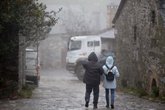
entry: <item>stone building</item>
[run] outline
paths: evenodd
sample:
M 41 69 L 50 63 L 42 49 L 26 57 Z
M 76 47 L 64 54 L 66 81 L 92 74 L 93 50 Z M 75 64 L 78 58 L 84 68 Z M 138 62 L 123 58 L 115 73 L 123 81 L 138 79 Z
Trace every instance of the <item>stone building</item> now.
M 121 86 L 123 86 L 143 89 L 147 92 L 152 95 L 161 96 L 165 96 L 165 0 L 121 0 L 121 2 L 118 9 L 116 14 L 113 20 L 113 22 L 115 25 L 116 30 L 117 50 L 117 60 L 121 75 Z
M 114 2 L 110 3 L 107 5 L 107 28 L 112 28 L 113 25 L 112 21 L 118 8 L 119 3 L 118 5 L 118 3 L 112 3 Z

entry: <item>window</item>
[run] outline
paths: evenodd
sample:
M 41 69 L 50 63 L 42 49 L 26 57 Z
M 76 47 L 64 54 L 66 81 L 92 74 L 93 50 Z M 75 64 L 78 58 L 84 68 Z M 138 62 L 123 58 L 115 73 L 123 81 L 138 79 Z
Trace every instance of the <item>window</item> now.
M 100 46 L 100 42 L 98 41 L 94 41 L 94 46 Z
M 72 41 L 70 42 L 70 46 L 69 50 L 77 50 L 81 49 L 81 41 Z
M 87 44 L 88 47 L 100 46 L 100 42 L 98 41 L 88 41 Z
M 88 41 L 87 44 L 88 47 L 93 47 L 93 41 Z
M 133 27 L 134 31 L 134 43 L 136 43 L 137 39 L 137 26 L 136 25 Z
M 151 13 L 151 21 L 154 25 L 155 24 L 156 14 L 154 10 L 152 10 Z

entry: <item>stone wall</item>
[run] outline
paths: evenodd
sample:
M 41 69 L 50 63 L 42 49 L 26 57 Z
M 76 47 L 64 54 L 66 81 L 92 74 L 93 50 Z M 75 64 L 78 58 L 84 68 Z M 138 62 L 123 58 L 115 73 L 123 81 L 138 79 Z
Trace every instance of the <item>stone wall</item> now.
M 121 75 L 121 86 L 123 86 L 141 88 L 151 94 L 154 89 L 156 88 L 159 93 L 158 95 L 163 95 L 165 96 L 165 64 L 165 36 L 164 17 L 162 13 L 164 13 L 165 9 L 165 8 L 160 8 L 164 5 L 162 5 L 162 0 L 126 0 L 118 17 L 115 22 L 115 27 L 117 30 L 116 38 L 117 40 L 117 60 L 119 68 Z
M 115 5 L 111 4 L 107 6 L 107 28 L 112 28 L 113 24 L 112 25 L 112 21 L 116 12 L 118 8 L 118 5 Z

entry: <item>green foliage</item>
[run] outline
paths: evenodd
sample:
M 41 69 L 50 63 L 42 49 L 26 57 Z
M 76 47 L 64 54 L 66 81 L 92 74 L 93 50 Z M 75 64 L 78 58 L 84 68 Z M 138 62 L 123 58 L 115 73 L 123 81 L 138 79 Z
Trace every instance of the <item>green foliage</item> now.
M 129 93 L 135 95 L 139 97 L 143 97 L 148 95 L 145 90 L 141 88 L 137 89 L 138 88 L 123 88 L 123 91 L 127 93 Z
M 137 91 L 139 95 L 137 96 L 142 97 L 143 97 L 148 95 L 146 91 L 143 89 L 138 89 Z
M 19 93 L 18 94 L 20 98 L 30 98 L 32 95 L 33 89 L 34 91 L 34 86 L 27 85 L 23 86 L 23 87 Z
M 158 97 L 159 95 L 159 88 L 155 86 L 155 87 L 152 88 L 152 91 L 151 96 L 154 97 Z
M 153 101 L 163 102 L 164 104 L 165 100 L 165 96 L 159 96 L 159 88 L 158 87 L 154 87 L 152 90 L 152 93 L 149 95 L 144 89 L 140 88 L 131 88 L 125 87 L 127 88 L 121 88 L 121 92 L 122 91 L 125 93 L 131 94 L 139 97 L 142 98 Z
M 12 61 L 10 60 L 13 59 L 18 59 L 14 57 L 18 57 L 17 52 L 18 54 L 19 45 L 23 47 L 26 47 L 32 44 L 38 43 L 41 40 L 45 39 L 50 31 L 52 26 L 53 26 L 57 23 L 58 17 L 57 19 L 56 14 L 61 10 L 60 8 L 58 12 L 53 11 L 49 12 L 46 11 L 46 5 L 37 2 L 37 0 L 0 0 L 0 62 Z
M 28 44 L 33 42 L 33 43 L 38 41 L 41 40 L 45 39 L 46 34 L 50 32 L 51 28 L 51 26 L 54 26 L 57 22 L 58 18 L 56 18 L 56 14 L 59 12 L 50 11 L 52 12 L 46 12 L 46 5 L 37 2 L 37 0 L 1 0 L 0 3 L 0 14 L 1 12 L 0 21 L 0 33 L 2 33 L 6 31 L 5 24 L 8 23 L 15 23 L 18 25 L 19 31 L 20 36 L 24 36 L 25 38 L 25 42 L 29 43 Z

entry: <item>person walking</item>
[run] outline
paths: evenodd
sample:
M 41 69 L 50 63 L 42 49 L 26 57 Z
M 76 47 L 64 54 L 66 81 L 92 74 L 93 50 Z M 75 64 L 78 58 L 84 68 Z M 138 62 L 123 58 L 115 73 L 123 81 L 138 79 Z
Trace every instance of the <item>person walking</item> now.
M 116 78 L 120 76 L 118 75 L 120 75 L 118 70 L 116 66 L 114 66 L 114 60 L 112 56 L 108 56 L 106 60 L 105 66 L 104 64 L 103 67 L 104 72 L 103 77 L 103 86 L 105 89 L 105 95 L 106 103 L 106 107 L 109 108 L 109 90 L 111 93 L 111 109 L 114 109 L 115 93 L 116 87 L 117 87 L 116 82 Z M 107 75 L 111 72 L 113 76 L 113 78 L 111 80 L 107 79 Z
M 88 57 L 88 61 L 87 62 L 83 62 L 82 64 L 85 70 L 85 72 L 84 76 L 83 81 L 86 85 L 85 100 L 85 107 L 88 107 L 89 106 L 90 96 L 90 95 L 93 90 L 93 96 L 94 94 L 93 101 L 93 108 L 96 109 L 97 107 L 99 95 L 99 90 L 100 78 L 102 75 L 104 71 L 103 70 L 103 69 L 101 65 L 99 65 L 97 56 L 96 55 L 93 51 Z

